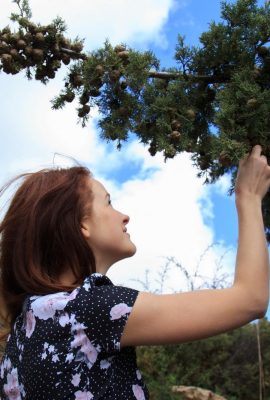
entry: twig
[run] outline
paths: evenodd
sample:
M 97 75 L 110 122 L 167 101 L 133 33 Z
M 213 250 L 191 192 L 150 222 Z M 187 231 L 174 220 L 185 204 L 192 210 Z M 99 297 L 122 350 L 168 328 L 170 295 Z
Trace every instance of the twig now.
M 89 58 L 86 54 L 82 53 L 79 53 L 74 51 L 70 49 L 64 48 L 60 48 L 60 51 L 64 53 L 75 57 L 79 59 L 86 60 Z
M 148 74 L 149 78 L 156 78 L 170 80 L 176 80 L 180 78 L 181 78 L 187 81 L 202 82 L 209 84 L 214 83 L 223 83 L 229 81 L 230 79 L 229 77 L 222 75 L 195 75 L 177 72 L 169 72 L 161 71 L 163 72 L 155 71 L 149 71 Z

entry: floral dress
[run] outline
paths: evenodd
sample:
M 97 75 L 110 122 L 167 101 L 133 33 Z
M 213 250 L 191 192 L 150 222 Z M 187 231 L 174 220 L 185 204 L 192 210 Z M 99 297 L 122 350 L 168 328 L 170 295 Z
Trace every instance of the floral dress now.
M 109 400 L 149 400 L 149 395 L 136 362 L 136 353 L 134 347 L 126 347 L 120 350 L 120 340 L 127 320 L 138 294 L 136 290 L 120 286 L 113 285 L 109 278 L 99 273 L 95 273 L 85 279 L 82 285 L 76 288 L 71 292 L 62 292 L 46 295 L 28 297 L 24 303 L 22 313 L 18 316 L 8 339 L 6 349 L 0 367 L 0 400 L 7 400 Z

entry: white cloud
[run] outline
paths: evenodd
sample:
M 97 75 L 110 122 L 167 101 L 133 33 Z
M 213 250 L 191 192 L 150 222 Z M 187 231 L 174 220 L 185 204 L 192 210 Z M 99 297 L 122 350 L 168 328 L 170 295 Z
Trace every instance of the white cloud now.
M 130 44 L 145 44 L 145 42 L 153 41 L 164 47 L 166 40 L 164 35 L 162 29 L 168 18 L 169 13 L 174 5 L 174 0 L 137 0 L 135 3 L 134 0 L 52 0 L 45 1 L 40 0 L 31 0 L 30 4 L 33 14 L 33 20 L 44 24 L 48 23 L 59 14 L 66 22 L 68 26 L 68 34 L 72 37 L 78 36 L 82 38 L 87 38 L 86 43 L 88 49 L 92 49 L 103 44 L 106 38 L 109 38 L 112 43 L 127 42 Z M 0 25 L 7 24 L 9 16 L 12 10 L 17 12 L 17 7 L 8 0 L 2 0 L 1 7 Z
M 225 174 L 227 175 L 224 175 L 213 185 L 210 186 L 221 195 L 226 196 L 228 195 L 229 190 L 231 186 L 231 178 L 229 174 Z

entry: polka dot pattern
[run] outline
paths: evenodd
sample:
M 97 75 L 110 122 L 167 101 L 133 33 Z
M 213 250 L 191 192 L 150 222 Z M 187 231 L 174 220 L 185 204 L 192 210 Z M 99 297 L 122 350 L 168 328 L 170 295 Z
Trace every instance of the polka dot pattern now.
M 0 365 L 0 399 L 5 400 L 111 400 L 149 400 L 149 394 L 136 363 L 136 351 L 134 347 L 120 348 L 120 341 L 126 322 L 138 295 L 138 291 L 125 287 L 113 285 L 109 278 L 104 275 L 95 273 L 85 279 L 82 285 L 70 292 L 63 292 L 40 296 L 28 297 L 24 303 L 22 312 L 18 317 L 9 336 L 4 356 Z

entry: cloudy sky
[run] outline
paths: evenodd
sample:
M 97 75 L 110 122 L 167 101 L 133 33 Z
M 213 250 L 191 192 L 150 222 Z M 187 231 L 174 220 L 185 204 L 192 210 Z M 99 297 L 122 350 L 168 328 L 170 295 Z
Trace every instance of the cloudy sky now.
M 97 115 L 93 114 L 87 127 L 83 128 L 78 124 L 74 105 L 70 105 L 63 110 L 53 112 L 50 101 L 63 87 L 64 70 L 58 72 L 57 77 L 46 86 L 34 81 L 27 81 L 23 73 L 12 77 L 1 73 L 0 80 L 1 109 L 0 184 L 18 173 L 52 165 L 53 158 L 58 165 L 67 164 L 66 158 L 55 153 L 71 156 L 89 167 L 97 179 L 101 180 L 111 194 L 114 206 L 130 216 L 129 231 L 138 249 L 137 254 L 132 258 L 121 262 L 112 267 L 108 274 L 114 282 L 141 289 L 148 285 L 149 290 L 160 290 L 160 275 L 166 264 L 167 257 L 172 257 L 192 274 L 199 267 L 199 273 L 211 282 L 215 270 L 222 265 L 222 273 L 233 273 L 237 239 L 237 223 L 233 197 L 228 197 L 229 177 L 225 177 L 215 185 L 204 186 L 186 153 L 164 163 L 161 156 L 151 157 L 145 147 L 132 138 L 119 153 L 112 145 L 101 142 L 96 125 Z M 161 61 L 161 66 L 171 66 L 174 62 L 173 57 L 178 32 L 185 35 L 188 43 L 197 45 L 200 34 L 207 29 L 209 21 L 219 19 L 219 2 L 214 0 L 128 0 L 31 0 L 30 4 L 33 12 L 33 21 L 48 23 L 59 14 L 69 26 L 67 36 L 85 38 L 85 49 L 93 50 L 101 46 L 107 37 L 112 44 L 125 43 L 134 48 L 141 50 L 152 49 Z M 179 268 L 170 263 L 163 286 L 164 292 L 186 290 L 185 282 Z M 9 24 L 9 14 L 17 8 L 10 0 L 1 0 L 0 28 Z

